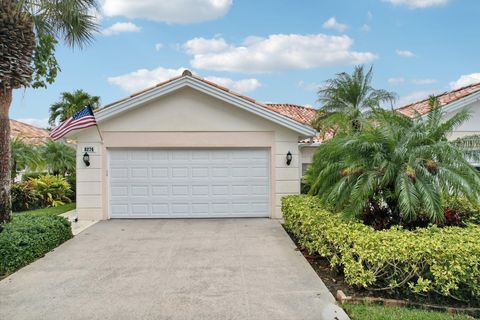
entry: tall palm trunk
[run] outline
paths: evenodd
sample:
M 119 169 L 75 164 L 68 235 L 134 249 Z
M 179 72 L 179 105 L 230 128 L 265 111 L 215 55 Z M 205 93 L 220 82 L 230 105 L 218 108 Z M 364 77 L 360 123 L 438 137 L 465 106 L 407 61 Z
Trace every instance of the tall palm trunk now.
M 4 88 L 0 90 L 0 223 L 4 222 L 9 220 L 11 215 L 11 207 L 10 188 L 11 184 L 10 157 L 10 133 L 9 110 L 12 100 L 12 88 Z

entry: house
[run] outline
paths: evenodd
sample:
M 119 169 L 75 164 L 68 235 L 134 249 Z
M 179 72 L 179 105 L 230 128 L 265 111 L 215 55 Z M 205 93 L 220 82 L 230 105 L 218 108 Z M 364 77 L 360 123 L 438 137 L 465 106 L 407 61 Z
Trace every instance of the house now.
M 303 154 L 301 140 L 305 144 L 316 136 L 317 132 L 308 124 L 314 113 L 314 109 L 284 104 L 263 104 L 196 76 L 186 70 L 182 75 L 108 105 L 96 112 L 97 126 L 69 133 L 68 137 L 77 140 L 77 211 L 79 219 L 146 218 L 268 217 L 281 218 L 280 198 L 285 195 L 299 193 Z
M 480 134 L 480 83 L 477 83 L 437 95 L 439 106 L 446 114 L 444 119 L 448 119 L 461 110 L 466 109 L 470 110 L 471 114 L 471 118 L 454 131 L 450 139 L 455 139 L 461 137 Z M 411 118 L 419 116 L 425 116 L 430 112 L 429 98 L 422 100 L 399 108 L 395 110 Z
M 35 127 L 26 123 L 11 119 L 10 120 L 10 136 L 12 140 L 17 137 L 22 139 L 25 143 L 37 145 L 45 142 L 50 139 L 49 134 L 47 130 L 41 128 Z
M 459 127 L 451 134 L 450 139 L 454 139 L 462 137 L 480 134 L 480 83 L 476 83 L 437 95 L 439 106 L 446 114 L 444 119 L 448 119 L 461 110 L 466 109 L 470 110 L 471 114 L 471 118 Z M 317 147 L 323 140 L 332 137 L 328 134 L 325 136 L 319 136 L 309 139 L 300 142 L 302 170 L 304 172 L 308 166 L 313 162 L 313 155 Z M 427 115 L 430 111 L 429 98 L 424 99 L 399 108 L 395 110 L 411 118 L 422 117 Z M 306 123 L 311 123 L 317 110 L 309 108 L 313 111 L 309 115 L 302 120 Z M 480 168 L 480 164 L 472 163 L 476 166 Z

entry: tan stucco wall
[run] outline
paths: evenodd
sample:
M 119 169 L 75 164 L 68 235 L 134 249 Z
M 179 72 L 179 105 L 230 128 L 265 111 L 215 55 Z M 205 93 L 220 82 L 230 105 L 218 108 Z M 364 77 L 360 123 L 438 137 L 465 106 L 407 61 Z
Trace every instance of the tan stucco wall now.
M 107 174 L 108 162 L 107 158 L 108 148 L 121 147 L 153 147 L 157 148 L 194 147 L 260 147 L 269 148 L 271 153 L 271 217 L 281 219 L 280 201 L 281 197 L 288 194 L 298 194 L 300 186 L 299 164 L 298 133 L 217 99 L 190 88 L 184 88 L 154 101 L 123 113 L 99 124 L 104 141 L 102 145 L 95 126 L 70 136 L 78 140 L 77 163 L 77 210 L 79 219 L 108 219 L 108 179 Z M 84 146 L 95 146 L 96 153 L 90 154 L 91 166 L 87 168 L 82 160 Z M 293 159 L 290 166 L 286 166 L 286 155 L 289 150 L 293 154 Z

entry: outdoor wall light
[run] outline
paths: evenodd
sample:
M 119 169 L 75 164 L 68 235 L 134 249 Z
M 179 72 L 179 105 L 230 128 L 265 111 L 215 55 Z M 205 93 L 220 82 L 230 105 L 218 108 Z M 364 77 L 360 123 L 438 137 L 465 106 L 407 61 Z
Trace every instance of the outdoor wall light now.
M 286 156 L 286 164 L 289 165 L 290 165 L 291 162 L 293 157 L 292 156 L 291 152 L 289 150 Z
M 86 151 L 83 156 L 83 161 L 88 168 L 90 165 L 90 158 L 88 153 Z

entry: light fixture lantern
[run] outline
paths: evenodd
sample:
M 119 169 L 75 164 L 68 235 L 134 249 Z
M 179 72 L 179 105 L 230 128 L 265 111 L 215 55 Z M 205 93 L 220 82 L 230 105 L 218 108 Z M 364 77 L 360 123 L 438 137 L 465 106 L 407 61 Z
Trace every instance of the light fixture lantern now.
M 286 164 L 289 165 L 290 165 L 291 162 L 293 157 L 292 156 L 291 152 L 289 150 L 286 156 Z
M 83 156 L 83 161 L 88 168 L 90 165 L 90 158 L 88 152 L 85 152 Z

